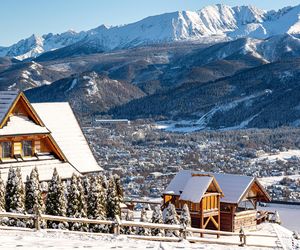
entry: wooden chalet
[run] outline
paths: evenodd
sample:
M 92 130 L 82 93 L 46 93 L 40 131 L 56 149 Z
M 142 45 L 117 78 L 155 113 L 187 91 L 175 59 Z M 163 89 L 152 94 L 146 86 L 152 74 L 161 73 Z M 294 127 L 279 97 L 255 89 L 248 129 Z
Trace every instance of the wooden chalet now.
M 33 167 L 37 167 L 41 181 L 46 181 L 51 179 L 54 168 L 56 168 L 62 179 L 69 179 L 74 171 L 79 175 L 102 170 L 93 156 L 88 144 L 72 111 L 68 103 L 39 103 L 31 104 L 22 92 L 10 91 L 0 91 L 0 172 L 5 181 L 10 167 L 17 168 L 18 166 L 21 170 L 23 181 L 25 181 L 27 175 L 29 175 Z
M 200 221 L 195 219 L 195 212 L 201 217 L 201 214 L 207 213 L 218 208 L 220 216 L 219 230 L 235 232 L 238 231 L 242 228 L 246 228 L 248 229 L 256 227 L 257 209 L 256 211 L 257 202 L 269 202 L 271 199 L 267 192 L 257 179 L 253 177 L 229 174 L 217 174 L 186 170 L 182 170 L 175 176 L 166 189 L 163 194 L 164 199 L 164 203 L 172 202 L 180 213 L 183 203 L 193 202 L 191 199 L 186 199 L 188 192 L 190 196 L 195 193 L 201 194 L 203 189 L 203 184 L 201 180 L 206 181 L 203 179 L 199 178 L 197 182 L 193 182 L 193 185 L 189 184 L 190 182 L 195 176 L 208 174 L 214 177 L 215 181 L 220 187 L 219 191 L 220 203 L 219 207 L 214 207 L 211 198 L 206 200 L 206 202 L 202 201 L 202 206 L 188 206 L 191 210 L 192 226 L 200 228 L 205 228 L 214 229 L 214 225 L 209 222 L 204 224 Z M 184 197 L 181 196 L 185 193 Z M 179 200 L 183 200 L 180 203 Z
M 193 173 L 190 175 L 182 171 L 183 175 L 177 174 L 165 191 L 163 197 L 165 206 L 167 206 L 169 202 L 173 203 L 179 213 L 185 204 L 187 204 L 190 210 L 192 226 L 202 228 L 211 228 L 216 230 L 220 230 L 220 198 L 224 195 L 219 185 L 214 176 L 209 174 Z

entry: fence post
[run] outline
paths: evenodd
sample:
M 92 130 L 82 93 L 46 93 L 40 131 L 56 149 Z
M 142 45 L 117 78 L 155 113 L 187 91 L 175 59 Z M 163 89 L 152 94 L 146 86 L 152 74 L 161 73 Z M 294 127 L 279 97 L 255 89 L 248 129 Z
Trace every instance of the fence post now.
M 40 230 L 41 226 L 40 228 L 40 221 L 41 215 L 37 205 L 35 205 L 34 208 L 35 212 L 34 221 L 34 226 L 37 231 Z
M 114 226 L 114 234 L 119 235 L 120 234 L 120 230 L 121 224 L 120 217 L 117 215 L 116 214 L 115 222 L 113 226 Z
M 182 237 L 184 239 L 188 238 L 187 237 L 187 230 L 186 225 L 182 224 L 184 225 L 181 225 L 180 232 L 180 237 Z
M 242 226 L 239 232 L 240 244 L 239 246 L 243 246 L 241 247 L 245 246 L 246 241 L 246 237 L 243 229 Z

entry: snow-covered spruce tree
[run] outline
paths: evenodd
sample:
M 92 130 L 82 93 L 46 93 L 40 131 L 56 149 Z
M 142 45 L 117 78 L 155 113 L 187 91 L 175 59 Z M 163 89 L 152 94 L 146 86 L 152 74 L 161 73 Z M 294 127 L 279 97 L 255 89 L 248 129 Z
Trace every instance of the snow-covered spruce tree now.
M 159 205 L 157 206 L 156 206 L 152 214 L 151 222 L 153 223 L 162 224 L 163 222 L 163 218 L 161 209 Z M 151 234 L 154 236 L 164 236 L 164 230 L 162 229 L 154 228 L 152 229 L 151 230 Z
M 91 188 L 88 195 L 88 201 L 87 212 L 88 218 L 93 219 L 97 219 L 101 220 L 106 219 L 105 195 L 105 193 L 99 178 L 97 176 L 93 176 L 91 179 Z M 90 224 L 90 231 L 95 232 L 105 232 L 107 231 L 107 227 L 103 225 Z
M 10 167 L 9 171 L 8 178 L 6 186 L 6 193 L 5 197 L 6 203 L 6 211 L 11 212 L 23 213 L 24 211 L 24 202 L 25 198 L 24 194 L 25 194 L 24 190 L 24 186 L 22 180 L 21 173 L 19 168 L 16 170 Z
M 78 192 L 80 193 L 81 199 L 80 197 L 79 207 L 79 211 L 81 211 L 81 217 L 83 218 L 87 218 L 87 197 L 85 195 L 84 190 L 83 183 L 81 178 L 78 178 L 77 181 Z M 89 232 L 89 225 L 87 224 L 82 223 L 81 226 L 81 231 L 87 232 L 88 230 Z
M 137 233 L 139 235 L 143 235 L 147 236 L 151 235 L 151 232 L 149 228 L 138 227 L 137 230 L 136 234 Z M 144 207 L 141 211 L 141 215 L 140 222 L 149 222 L 147 215 L 147 212 Z
M 71 180 L 68 196 L 67 216 L 69 217 L 82 218 L 86 217 L 86 213 L 87 211 L 84 192 L 81 181 L 80 177 L 79 179 L 75 174 L 73 174 Z M 81 223 L 69 223 L 69 229 L 75 231 L 86 231 L 86 226 Z
M 44 203 L 42 197 L 41 189 L 39 180 L 39 176 L 37 168 L 33 168 L 31 172 L 30 177 L 27 176 L 27 180 L 25 186 L 25 209 L 27 213 L 32 214 L 39 212 L 40 214 L 44 213 Z M 27 227 L 31 227 L 30 228 L 34 226 L 34 221 L 32 220 L 28 220 L 27 223 Z M 45 226 L 41 220 L 41 223 L 42 227 Z
M 5 212 L 5 186 L 3 181 L 1 177 L 1 171 L 0 174 L 0 212 Z M 0 221 L 0 225 L 6 225 L 8 222 L 8 218 L 1 218 Z
M 188 227 L 191 227 L 191 218 L 188 206 L 186 205 L 188 204 L 184 204 L 179 220 L 181 225 Z
M 0 173 L 0 212 L 5 212 L 5 186 L 1 176 L 1 171 Z
M 106 191 L 108 188 L 108 181 L 106 176 L 102 174 L 97 176 L 101 179 L 102 186 Z
M 46 214 L 57 216 L 66 216 L 66 207 L 65 190 L 65 186 L 61 180 L 57 172 L 56 168 L 55 167 L 53 174 L 53 175 L 48 187 L 48 192 L 46 200 Z M 66 223 L 61 223 L 53 221 L 48 221 L 48 228 L 55 228 L 64 229 L 68 228 L 68 224 Z
M 120 202 L 119 198 L 117 194 L 115 182 L 113 176 L 110 176 L 108 183 L 107 194 L 107 204 L 106 208 L 107 212 L 107 218 L 109 219 L 113 219 L 113 221 L 116 217 L 116 215 L 120 216 L 121 214 Z
M 123 187 L 122 189 L 121 181 L 119 176 L 115 174 L 114 177 L 115 184 L 116 188 L 116 192 L 119 199 L 119 202 L 122 203 L 124 198 Z
M 179 225 L 178 215 L 177 214 L 175 206 L 171 203 L 169 203 L 168 207 L 166 209 L 164 217 L 164 223 L 166 224 Z M 169 237 L 174 237 L 174 236 L 178 237 L 179 235 L 179 231 L 177 230 L 165 230 L 165 235 Z
M 89 176 L 84 176 L 82 179 L 82 183 L 84 191 L 84 192 L 86 199 L 86 201 L 91 188 L 91 177 Z
M 6 205 L 6 211 L 8 212 L 19 213 L 23 213 L 25 209 L 25 193 L 24 186 L 22 180 L 21 172 L 20 168 L 17 168 L 17 171 L 10 167 L 9 171 L 8 178 L 6 186 L 6 193 L 5 197 Z M 9 225 L 13 226 L 24 227 L 26 226 L 23 220 L 15 219 L 10 219 L 8 223 Z
M 39 176 L 37 168 L 33 168 L 31 172 L 30 177 L 27 176 L 27 181 L 25 185 L 25 194 L 26 192 L 25 199 L 25 208 L 27 213 L 32 214 L 36 212 L 35 209 L 38 209 L 42 214 L 44 211 L 44 206 L 42 196 L 39 179 Z
M 185 227 L 191 227 L 191 218 L 188 206 L 186 205 L 188 204 L 184 204 L 179 220 L 181 225 Z M 187 236 L 192 236 L 191 232 L 186 232 Z

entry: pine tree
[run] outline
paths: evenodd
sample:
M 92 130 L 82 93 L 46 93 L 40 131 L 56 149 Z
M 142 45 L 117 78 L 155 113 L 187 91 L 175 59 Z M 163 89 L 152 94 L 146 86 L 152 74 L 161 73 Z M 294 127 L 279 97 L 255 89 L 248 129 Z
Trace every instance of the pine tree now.
M 0 174 L 0 212 L 5 212 L 5 186 L 3 181 L 1 177 L 1 171 Z M 0 221 L 0 225 L 7 225 L 8 221 L 6 220 L 9 218 L 1 218 Z
M 91 179 L 93 185 L 91 185 L 91 189 L 88 195 L 88 203 L 87 212 L 88 218 L 93 219 L 99 219 L 101 220 L 106 219 L 105 195 L 104 190 L 101 183 L 100 184 L 100 180 L 97 176 L 93 176 Z M 106 231 L 106 227 L 101 225 L 94 225 L 90 224 L 90 230 L 94 232 L 104 232 Z
M 138 227 L 137 229 L 137 233 L 138 235 L 142 235 L 149 236 L 150 235 L 150 231 L 149 228 Z M 149 222 L 147 215 L 147 212 L 144 207 L 141 211 L 141 215 L 140 222 Z
M 5 197 L 6 205 L 6 211 L 16 213 L 23 213 L 25 209 L 25 193 L 24 186 L 22 180 L 21 172 L 20 168 L 17 168 L 17 171 L 10 167 L 9 171 L 8 178 L 6 186 L 6 193 Z M 10 219 L 8 223 L 8 224 L 12 226 L 25 227 L 25 223 L 21 220 L 17 219 Z
M 107 190 L 108 188 L 108 181 L 106 176 L 101 174 L 101 175 L 98 176 L 101 178 L 101 182 L 104 189 Z
M 25 208 L 27 213 L 32 214 L 36 212 L 35 209 L 39 209 L 37 210 L 41 213 L 45 212 L 44 211 L 44 207 L 41 190 L 39 179 L 39 176 L 37 168 L 33 168 L 30 175 L 29 179 L 27 175 L 27 181 L 25 187 L 25 194 L 26 192 L 25 199 Z
M 111 219 L 115 219 L 117 215 L 120 216 L 121 214 L 120 202 L 119 198 L 117 194 L 115 182 L 113 177 L 111 176 L 108 182 L 107 195 L 107 218 Z
M 159 205 L 157 206 L 156 206 L 152 214 L 152 218 L 151 221 L 153 223 L 162 224 L 163 222 L 163 218 L 161 209 Z M 164 230 L 162 229 L 154 228 L 151 230 L 151 234 L 154 236 L 164 236 Z
M 9 171 L 7 183 L 6 188 L 6 194 L 5 198 L 6 202 L 6 211 L 10 212 L 23 213 L 24 211 L 24 203 L 25 197 L 24 186 L 22 180 L 21 173 L 19 168 L 16 170 L 10 167 Z
M 180 215 L 180 224 L 186 227 L 191 227 L 191 218 L 188 206 L 186 205 L 188 204 L 184 204 L 182 211 Z
M 183 208 L 181 212 L 179 220 L 181 225 L 185 227 L 191 227 L 191 218 L 188 206 L 186 205 L 188 204 L 184 204 Z M 191 232 L 187 232 L 187 236 L 192 236 Z
M 177 215 L 175 206 L 171 203 L 169 203 L 168 207 L 167 207 L 165 212 L 164 223 L 167 224 L 175 225 L 179 225 L 178 215 Z M 174 236 L 179 237 L 179 231 L 177 230 L 166 230 L 165 233 L 165 235 L 169 237 L 173 237 Z
M 60 178 L 57 172 L 56 168 L 55 167 L 53 174 L 53 175 L 48 188 L 48 192 L 46 200 L 46 213 L 50 215 L 59 216 L 66 216 L 66 206 L 65 191 L 65 187 Z M 51 228 L 57 228 L 64 229 L 68 227 L 68 223 L 59 223 L 52 221 L 48 221 L 48 227 Z
M 30 179 L 27 175 L 27 179 L 25 187 L 25 209 L 27 213 L 32 214 L 36 213 L 37 212 L 40 214 L 44 213 L 44 203 L 42 197 L 41 189 L 39 180 L 39 176 L 37 168 L 33 168 L 30 175 Z M 34 226 L 34 221 L 32 220 L 28 220 L 27 223 L 27 227 L 31 227 L 30 228 Z M 41 220 L 40 222 L 42 227 L 44 227 L 45 226 L 43 221 Z
M 3 181 L 1 177 L 1 171 L 0 174 L 0 212 L 5 212 L 5 186 Z
M 74 174 L 73 173 L 71 180 L 70 186 L 69 188 L 68 199 L 67 216 L 70 217 L 81 218 L 86 216 L 87 209 L 85 199 L 84 191 L 82 186 L 81 179 L 79 178 Z M 84 230 L 82 223 L 70 223 L 69 226 L 70 230 L 79 231 Z
M 82 178 L 83 189 L 84 187 L 84 192 L 86 199 L 86 201 L 91 188 L 91 177 L 89 176 L 84 176 L 83 180 Z
M 123 191 L 122 185 L 121 184 L 120 177 L 118 175 L 114 175 L 114 179 L 116 188 L 116 192 L 119 199 L 119 202 L 122 203 L 123 201 L 124 196 Z

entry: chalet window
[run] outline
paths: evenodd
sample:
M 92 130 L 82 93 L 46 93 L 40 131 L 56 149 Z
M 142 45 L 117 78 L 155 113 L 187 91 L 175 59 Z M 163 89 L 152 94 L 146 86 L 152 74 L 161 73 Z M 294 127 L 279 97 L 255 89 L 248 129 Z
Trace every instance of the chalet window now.
M 3 142 L 1 143 L 2 149 L 2 158 L 10 158 L 11 156 L 12 149 L 12 145 L 11 142 Z
M 23 156 L 32 156 L 33 149 L 32 148 L 32 141 L 27 140 L 22 142 L 22 146 Z

